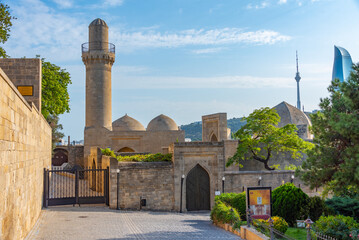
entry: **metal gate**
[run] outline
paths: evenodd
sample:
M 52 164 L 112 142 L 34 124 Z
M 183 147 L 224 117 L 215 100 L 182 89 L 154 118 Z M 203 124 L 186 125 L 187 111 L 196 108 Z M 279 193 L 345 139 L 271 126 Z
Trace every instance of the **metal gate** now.
M 109 206 L 109 168 L 105 169 L 88 169 L 60 170 L 52 170 L 44 169 L 44 196 L 43 203 L 44 207 L 58 205 L 79 204 L 87 204 L 104 203 Z
M 188 211 L 199 210 L 210 210 L 210 191 L 209 176 L 207 172 L 201 166 L 197 164 L 189 173 L 186 180 L 186 207 Z

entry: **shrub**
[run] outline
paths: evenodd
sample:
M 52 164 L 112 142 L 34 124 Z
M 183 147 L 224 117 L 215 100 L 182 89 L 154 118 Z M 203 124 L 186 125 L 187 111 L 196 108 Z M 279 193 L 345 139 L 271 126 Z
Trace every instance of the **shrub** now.
M 133 162 L 153 162 L 168 161 L 172 161 L 172 155 L 171 153 L 167 154 L 155 153 L 157 154 L 139 154 L 127 156 L 115 156 L 117 155 L 113 151 L 108 148 L 104 149 L 101 149 L 102 154 L 107 156 L 111 156 L 112 157 L 117 158 L 118 161 Z
M 287 222 L 282 218 L 278 216 L 275 216 L 271 217 L 273 221 L 273 228 L 281 232 L 281 233 L 285 233 L 287 230 L 289 226 Z M 253 221 L 255 227 L 256 227 L 260 228 L 260 224 L 264 224 L 268 226 L 268 227 L 270 226 L 269 221 L 269 219 L 266 220 L 262 219 L 257 219 Z
M 310 219 L 314 222 L 318 220 L 320 217 L 321 216 L 327 212 L 325 201 L 321 198 L 317 196 L 315 196 L 309 198 L 309 201 L 307 209 L 308 210 L 306 214 L 304 215 L 308 216 L 309 214 Z
M 275 229 L 283 233 L 285 233 L 287 230 L 289 226 L 287 222 L 282 218 L 278 216 L 274 216 L 273 218 L 272 216 L 274 230 Z M 270 220 L 265 221 L 269 224 L 268 221 Z
M 352 217 L 346 216 L 338 215 L 336 216 L 321 216 L 317 222 L 315 222 L 313 229 L 316 231 L 329 236 L 333 237 L 337 239 L 346 240 L 351 240 L 354 238 L 350 235 L 355 232 L 356 234 L 359 230 L 359 225 Z
M 335 214 L 353 217 L 356 221 L 359 221 L 359 203 L 358 199 L 354 198 L 346 197 L 334 197 L 331 199 L 327 199 L 325 202 L 326 204 Z
M 237 210 L 240 215 L 240 218 L 244 220 L 246 219 L 246 193 L 244 192 L 240 193 L 222 193 L 222 194 L 215 197 L 215 200 L 219 200 L 231 206 Z
M 110 150 L 112 149 L 107 148 L 105 149 L 101 149 L 101 151 L 103 155 L 112 157 L 116 158 L 116 156 L 114 152 L 115 151 Z
M 301 189 L 296 187 L 291 183 L 287 183 L 282 185 L 275 189 L 272 193 L 272 211 L 273 211 L 272 215 L 279 216 L 285 219 L 287 223 L 291 226 L 295 225 L 297 219 L 304 218 L 305 212 L 304 210 L 308 208 L 309 199 L 308 195 L 304 193 Z
M 212 220 L 215 221 L 216 221 L 223 223 L 228 223 L 232 224 L 238 222 L 236 221 L 240 221 L 240 217 L 236 209 L 219 200 L 218 199 L 215 203 L 214 207 L 213 207 L 210 215 Z

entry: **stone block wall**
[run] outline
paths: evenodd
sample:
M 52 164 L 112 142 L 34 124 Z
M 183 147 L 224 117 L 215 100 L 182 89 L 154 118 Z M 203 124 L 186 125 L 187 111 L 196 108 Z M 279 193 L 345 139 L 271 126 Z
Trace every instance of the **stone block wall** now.
M 291 182 L 292 176 L 294 176 L 295 171 L 290 170 L 276 171 L 269 171 L 267 170 L 263 171 L 225 171 L 225 192 L 234 192 L 238 193 L 241 192 L 246 191 L 247 187 L 259 187 L 257 186 L 266 187 L 272 187 L 272 191 L 273 190 L 284 183 Z M 316 191 L 316 189 L 312 190 L 307 186 L 298 178 L 293 178 L 293 184 L 302 189 L 306 193 L 310 196 L 314 196 L 318 195 L 320 190 Z M 262 179 L 259 183 L 259 178 L 260 176 Z
M 51 128 L 41 114 L 33 104 L 30 105 L 19 92 L 16 87 L 0 68 L 0 187 L 1 191 L 0 198 L 0 238 L 5 240 L 24 239 L 36 222 L 39 216 L 42 207 L 43 191 L 43 176 L 44 168 L 51 168 Z
M 0 67 L 5 73 L 13 83 L 16 87 L 23 86 L 33 86 L 33 96 L 23 96 L 31 105 L 31 102 L 35 104 L 36 108 L 41 112 L 41 90 L 42 68 L 41 59 L 35 58 L 18 58 L 20 59 L 12 58 L 6 58 L 8 59 L 0 58 Z
M 141 208 L 145 210 L 174 211 L 174 198 L 173 194 L 174 190 L 173 175 L 173 166 L 171 162 L 138 162 L 140 163 L 127 162 L 117 163 L 117 159 L 111 158 L 110 163 L 110 208 L 117 208 L 117 174 L 116 170 L 120 169 L 119 187 L 120 187 L 118 196 L 119 202 L 119 207 L 122 209 L 133 209 L 140 210 L 140 199 L 146 199 L 146 205 Z

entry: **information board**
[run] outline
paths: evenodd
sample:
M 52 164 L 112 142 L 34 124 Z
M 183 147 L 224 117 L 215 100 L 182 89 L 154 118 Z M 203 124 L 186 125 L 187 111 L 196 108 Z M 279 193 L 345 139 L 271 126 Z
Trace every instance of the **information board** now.
M 271 187 L 248 187 L 247 190 L 247 209 L 249 208 L 250 210 L 251 218 L 256 219 L 265 219 L 265 220 L 271 217 L 271 208 L 272 204 L 271 199 Z
M 27 86 L 17 86 L 17 88 L 22 95 L 23 96 L 33 96 L 33 86 L 31 85 Z

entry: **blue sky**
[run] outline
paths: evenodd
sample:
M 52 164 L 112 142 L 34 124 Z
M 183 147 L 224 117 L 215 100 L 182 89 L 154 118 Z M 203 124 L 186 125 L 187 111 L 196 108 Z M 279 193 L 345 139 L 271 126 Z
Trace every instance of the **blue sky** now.
M 342 46 L 348 50 L 354 62 L 358 62 L 359 50 L 359 4 L 357 0 L 151 0 L 105 0 L 101 1 L 81 0 L 17 0 L 5 2 L 10 6 L 12 15 L 18 18 L 13 23 L 10 40 L 4 45 L 10 57 L 34 57 L 38 55 L 70 72 L 73 84 L 69 87 L 71 112 L 59 116 L 64 128 L 63 132 L 74 140 L 82 140 L 85 120 L 85 68 L 81 60 L 81 44 L 88 41 L 88 26 L 93 19 L 100 18 L 106 21 L 109 27 L 109 41 L 116 45 L 116 59 L 112 73 L 112 111 L 113 121 L 127 113 L 138 120 L 146 127 L 150 120 L 162 113 L 174 119 L 178 125 L 199 121 L 202 115 L 218 112 L 227 112 L 229 118 L 246 116 L 255 109 L 267 106 L 271 107 L 283 101 L 296 105 L 295 58 L 295 50 L 299 52 L 299 68 L 301 75 L 301 101 L 307 111 L 318 109 L 319 99 L 328 95 L 326 87 L 330 84 L 334 54 L 334 45 Z

